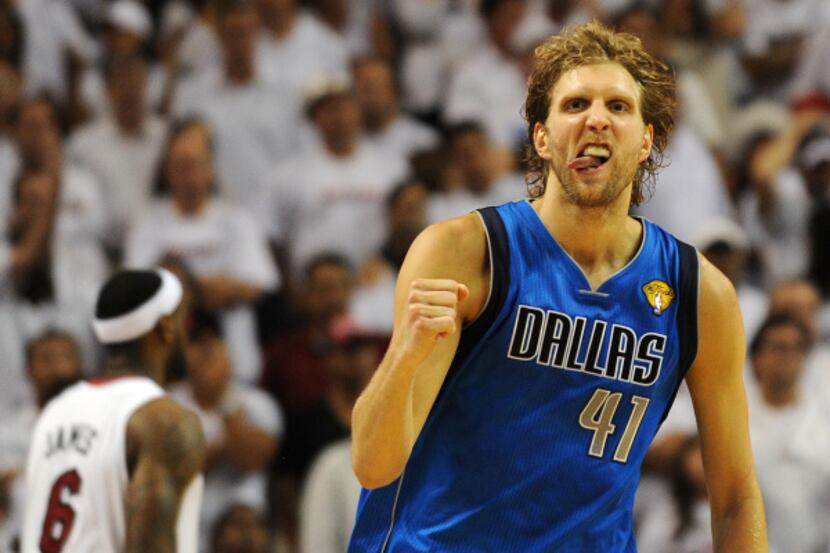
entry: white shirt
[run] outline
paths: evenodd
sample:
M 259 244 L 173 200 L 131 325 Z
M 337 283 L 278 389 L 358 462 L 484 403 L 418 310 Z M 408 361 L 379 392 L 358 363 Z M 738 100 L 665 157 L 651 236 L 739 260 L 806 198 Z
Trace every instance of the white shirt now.
M 68 93 L 68 78 L 65 54 L 68 49 L 80 56 L 86 63 L 91 63 L 98 54 L 97 45 L 84 29 L 72 8 L 64 0 L 19 0 L 16 5 L 22 21 L 24 42 L 23 63 L 23 73 L 25 77 L 25 89 L 27 93 L 34 94 L 46 90 L 51 92 L 61 99 L 65 99 Z
M 310 81 L 324 74 L 339 73 L 347 71 L 348 53 L 344 40 L 311 14 L 301 11 L 296 16 L 293 27 L 287 36 L 278 41 L 266 29 L 261 33 L 257 51 L 257 69 L 264 81 L 291 92 L 297 109 L 301 109 L 301 105 L 306 89 Z
M 0 473 L 10 471 L 20 471 L 20 475 L 12 481 L 10 489 L 8 515 L 7 519 L 0 524 L 0 551 L 11 550 L 11 539 L 20 534 L 25 502 L 25 480 L 23 476 L 32 434 L 38 415 L 38 410 L 34 402 L 30 401 L 25 405 L 4 417 L 0 426 Z
M 358 327 L 369 332 L 391 335 L 394 321 L 394 304 L 397 273 L 385 264 L 381 273 L 371 283 L 358 287 L 353 294 L 349 307 L 349 317 L 356 323 Z
M 126 431 L 130 418 L 141 407 L 163 395 L 163 390 L 148 377 L 127 377 L 99 384 L 81 382 L 69 388 L 50 402 L 43 411 L 35 428 L 26 468 L 26 505 L 22 538 L 22 553 L 41 552 L 40 544 L 45 532 L 54 539 L 62 531 L 62 524 L 71 516 L 72 525 L 64 544 L 65 550 L 81 553 L 116 552 L 124 550 L 127 524 L 126 493 L 129 477 L 127 469 Z M 197 477 L 189 486 L 182 499 L 177 520 L 177 551 L 191 553 L 196 552 L 196 527 L 201 496 L 201 478 Z M 71 509 L 71 515 L 64 509 L 54 509 L 55 500 Z
M 271 228 L 271 238 L 287 243 L 292 266 L 295 272 L 303 270 L 306 263 L 316 254 L 327 252 L 337 252 L 345 256 L 355 267 L 378 249 L 385 235 L 386 220 L 384 210 L 386 196 L 407 173 L 404 160 L 362 143 L 356 152 L 348 158 L 338 158 L 319 147 L 310 149 L 305 156 L 278 169 L 274 187 L 269 219 L 274 222 Z
M 148 116 L 140 133 L 134 136 L 122 134 L 111 116 L 105 116 L 77 130 L 69 139 L 68 152 L 70 158 L 94 174 L 100 186 L 103 212 L 107 217 L 106 239 L 109 244 L 121 247 L 128 225 L 149 203 L 166 134 L 166 124 L 157 116 Z
M 800 174 L 794 168 L 786 168 L 776 179 L 773 192 L 775 199 L 771 212 L 766 217 L 761 214 L 758 198 L 754 193 L 747 194 L 741 201 L 739 207 L 742 223 L 754 245 L 761 253 L 765 269 L 772 282 L 783 279 L 798 277 L 805 273 L 808 267 L 809 252 L 807 238 L 807 227 L 810 201 Z
M 777 0 L 744 0 L 744 10 L 746 14 L 746 26 L 743 34 L 742 47 L 748 53 L 754 55 L 763 55 L 774 45 L 774 40 L 810 35 L 818 30 L 823 20 L 827 22 L 827 9 L 824 0 L 791 0 L 783 3 Z
M 8 215 L 12 202 L 12 196 L 13 180 L 17 174 L 18 170 L 19 161 L 16 149 L 11 139 L 6 137 L 0 136 L 0 221 L 4 224 L 8 219 Z
M 368 143 L 379 148 L 386 148 L 395 155 L 408 159 L 417 152 L 433 148 L 439 143 L 440 137 L 434 129 L 404 114 L 399 114 L 389 127 L 375 134 L 366 136 Z
M 527 190 L 523 177 L 515 174 L 508 174 L 495 181 L 488 191 L 476 194 L 464 189 L 452 190 L 448 192 L 434 194 L 428 199 L 427 208 L 427 219 L 430 224 L 451 218 L 461 216 L 483 207 L 500 205 L 506 202 L 519 200 L 527 197 Z
M 351 461 L 351 439 L 346 439 L 327 447 L 318 455 L 309 472 L 300 501 L 300 553 L 341 553 L 346 551 L 354 524 L 361 487 L 353 471 Z
M 298 120 L 287 94 L 279 92 L 261 80 L 256 80 L 244 85 L 233 85 L 221 78 L 209 84 L 204 81 L 217 79 L 212 76 L 197 80 L 199 85 L 198 91 L 191 100 L 181 99 L 192 103 L 177 106 L 179 115 L 196 114 L 205 119 L 212 129 L 215 141 L 215 158 L 219 192 L 223 198 L 252 210 L 258 209 L 266 194 L 268 176 L 274 164 L 290 157 L 299 149 Z
M 24 372 L 23 348 L 28 341 L 51 327 L 67 331 L 78 341 L 86 367 L 92 367 L 96 358 L 96 349 L 89 322 L 100 287 L 109 273 L 109 267 L 101 243 L 104 210 L 101 205 L 97 183 L 89 173 L 75 166 L 68 165 L 63 168 L 60 186 L 60 196 L 51 244 L 51 275 L 54 294 L 52 300 L 33 304 L 15 296 L 13 288 L 8 280 L 11 249 L 4 236 L 0 237 L 0 344 L 4 344 L 4 365 L 0 373 L 10 377 L 0 389 L 0 397 L 6 399 L 13 398 L 14 406 L 27 397 Z
M 80 76 L 80 94 L 86 108 L 90 110 L 96 117 L 103 116 L 111 112 L 110 101 L 107 92 L 107 84 L 103 71 L 94 67 L 88 67 Z M 167 82 L 168 77 L 166 69 L 160 64 L 148 64 L 145 103 L 146 110 L 155 112 L 161 108 L 168 83 Z
M 808 553 L 825 550 L 829 542 L 826 522 L 830 513 L 830 471 L 827 464 L 830 447 L 826 416 L 808 396 L 802 396 L 794 405 L 778 409 L 768 406 L 758 392 L 748 394 L 750 431 L 758 478 L 764 498 L 770 545 L 788 553 Z
M 280 285 L 279 277 L 269 251 L 266 238 L 252 216 L 242 209 L 218 199 L 212 199 L 201 214 L 186 217 L 176 209 L 171 200 L 154 202 L 136 222 L 129 232 L 125 247 L 125 266 L 143 268 L 156 266 L 167 253 L 181 257 L 198 278 L 214 274 L 226 274 L 265 290 L 272 290 Z M 223 333 L 227 342 L 236 377 L 250 383 L 258 379 L 261 361 L 253 308 L 245 303 L 223 309 L 220 316 Z
M 763 291 L 751 285 L 743 284 L 736 289 L 739 306 L 743 320 L 746 339 L 748 344 L 751 342 L 767 315 L 768 311 L 769 298 Z
M 242 503 L 262 512 L 267 508 L 267 474 L 265 470 L 253 471 L 244 471 L 228 460 L 220 460 L 205 473 L 202 513 L 200 524 L 201 530 L 201 543 L 205 546 L 210 543 L 210 533 L 219 517 L 233 504 Z M 266 393 L 254 387 L 234 382 L 227 392 L 241 406 L 248 422 L 259 430 L 277 438 L 282 436 L 284 429 L 283 415 L 278 404 Z M 206 411 L 197 404 L 190 389 L 186 384 L 176 386 L 170 394 L 185 407 L 195 412 L 200 419 L 208 448 L 223 440 L 224 428 L 221 414 L 215 410 Z
M 451 78 L 444 111 L 445 118 L 451 123 L 457 123 L 472 120 L 482 123 L 490 139 L 500 147 L 512 149 L 527 138 L 527 125 L 520 113 L 526 97 L 526 77 L 516 64 L 504 58 L 500 52 L 490 44 L 486 44 L 460 66 Z
M 664 157 L 669 165 L 658 173 L 652 197 L 648 198 L 648 191 L 644 190 L 647 200 L 634 211 L 651 220 L 684 241 L 691 242 L 697 238 L 701 226 L 708 220 L 721 217 L 735 219 L 721 174 L 713 157 L 703 142 L 688 126 L 680 125 L 674 131 Z
M 826 60 L 826 53 L 830 47 L 830 19 L 828 19 L 821 30 L 811 35 L 806 45 L 793 79 L 792 93 L 794 98 L 807 94 L 819 92 L 830 95 L 830 65 Z

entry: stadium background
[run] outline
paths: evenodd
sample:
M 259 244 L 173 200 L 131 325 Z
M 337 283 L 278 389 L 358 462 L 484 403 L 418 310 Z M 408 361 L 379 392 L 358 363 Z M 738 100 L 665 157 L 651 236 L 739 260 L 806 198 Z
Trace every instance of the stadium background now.
M 95 374 L 101 357 L 88 328 L 94 297 L 101 283 L 114 268 L 166 265 L 185 281 L 191 339 L 188 371 L 181 367 L 170 392 L 199 413 L 210 446 L 202 529 L 202 551 L 219 553 L 343 553 L 360 490 L 349 464 L 349 413 L 383 350 L 391 328 L 394 276 L 412 239 L 427 225 L 480 207 L 526 197 L 521 155 L 527 134 L 521 111 L 534 46 L 565 26 L 597 19 L 638 35 L 648 50 L 675 68 L 681 105 L 663 169 L 640 213 L 697 247 L 730 278 L 737 290 L 750 348 L 745 369 L 753 447 L 767 511 L 772 550 L 781 553 L 830 552 L 830 302 L 830 56 L 830 2 L 824 0 L 261 0 L 0 0 L 0 552 L 13 551 L 22 502 L 22 470 L 32 424 L 51 389 L 73 378 Z M 700 553 L 712 550 L 705 493 L 689 395 L 682 392 L 645 463 L 634 519 L 641 553 Z

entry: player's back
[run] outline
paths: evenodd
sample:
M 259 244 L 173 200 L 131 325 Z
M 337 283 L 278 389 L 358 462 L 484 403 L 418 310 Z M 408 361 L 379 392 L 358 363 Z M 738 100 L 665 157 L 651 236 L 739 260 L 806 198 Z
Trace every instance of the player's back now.
M 163 389 L 149 378 L 133 376 L 105 380 L 85 381 L 73 385 L 47 404 L 36 425 L 29 453 L 26 471 L 26 504 L 22 542 L 22 553 L 59 553 L 63 551 L 77 553 L 119 552 L 124 550 L 126 535 L 126 492 L 129 480 L 127 445 L 127 427 L 131 417 L 139 408 L 164 394 Z

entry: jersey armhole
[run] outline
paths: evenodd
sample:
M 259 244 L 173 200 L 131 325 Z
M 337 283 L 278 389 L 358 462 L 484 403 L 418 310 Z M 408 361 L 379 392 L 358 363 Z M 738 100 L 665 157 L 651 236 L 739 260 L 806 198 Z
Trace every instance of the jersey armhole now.
M 463 360 L 476 343 L 480 340 L 496 319 L 504 303 L 509 286 L 510 274 L 510 261 L 508 241 L 504 224 L 495 207 L 487 207 L 476 211 L 483 223 L 488 249 L 488 261 L 490 268 L 489 288 L 487 298 L 483 307 L 477 316 L 464 327 L 455 359 Z
M 676 240 L 678 250 L 679 262 L 678 280 L 679 296 L 678 309 L 676 315 L 679 346 L 677 379 L 671 397 L 661 418 L 661 422 L 665 419 L 673 403 L 679 388 L 697 355 L 699 346 L 698 327 L 699 269 L 699 261 L 698 254 L 694 247 L 680 240 Z

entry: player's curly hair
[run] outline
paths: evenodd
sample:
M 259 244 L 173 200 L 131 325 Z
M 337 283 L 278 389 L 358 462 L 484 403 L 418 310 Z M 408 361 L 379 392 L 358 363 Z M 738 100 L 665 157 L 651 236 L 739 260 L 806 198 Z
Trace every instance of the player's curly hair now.
M 648 54 L 637 37 L 631 34 L 615 32 L 595 21 L 576 27 L 567 29 L 561 34 L 552 37 L 535 49 L 535 65 L 528 80 L 527 97 L 524 107 L 524 116 L 527 121 L 529 143 L 525 148 L 524 162 L 527 169 L 526 179 L 530 198 L 540 197 L 544 193 L 550 165 L 537 154 L 533 144 L 533 129 L 536 122 L 544 124 L 549 113 L 553 87 L 564 73 L 577 67 L 611 62 L 620 64 L 632 75 L 640 90 L 640 109 L 645 123 L 654 126 L 654 140 L 651 154 L 638 168 L 632 188 L 632 205 L 639 205 L 644 199 L 643 186 L 652 187 L 654 178 L 663 165 L 663 156 L 674 121 L 676 106 L 676 88 L 673 73 L 669 66 Z

